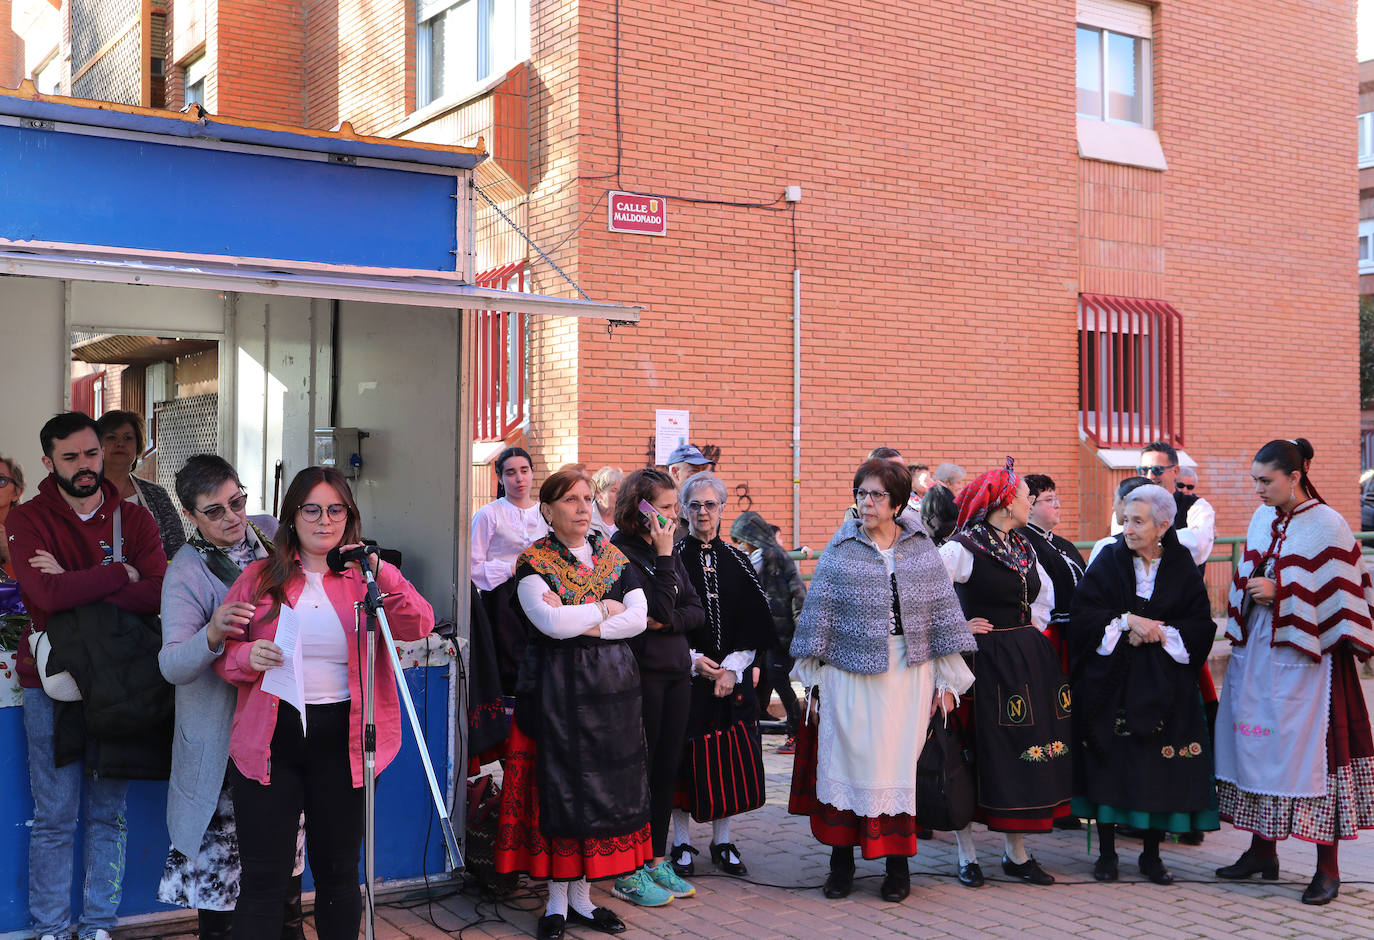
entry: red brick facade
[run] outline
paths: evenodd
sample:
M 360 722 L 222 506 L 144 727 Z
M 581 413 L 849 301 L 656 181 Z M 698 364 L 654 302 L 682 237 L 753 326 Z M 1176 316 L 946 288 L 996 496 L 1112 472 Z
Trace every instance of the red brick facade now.
M 1349 238 L 1357 220 L 1349 137 L 1356 92 L 1354 1 L 1269 7 L 1261 18 L 1241 0 L 1154 3 L 1153 111 L 1167 172 L 1080 158 L 1075 132 L 1075 0 L 1035 4 L 905 3 L 846 8 L 816 2 L 619 0 L 619 63 L 614 0 L 532 0 L 529 68 L 475 100 L 410 116 L 415 107 L 415 5 L 397 0 L 281 3 L 175 0 L 171 29 L 192 1 L 205 8 L 206 50 L 217 55 L 217 112 L 327 127 L 346 119 L 360 132 L 471 137 L 481 107 L 487 143 L 515 190 L 500 197 L 526 220 L 531 237 L 593 297 L 645 303 L 642 323 L 610 333 L 602 322 L 537 321 L 531 334 L 531 422 L 524 436 L 543 472 L 566 461 L 633 467 L 647 462 L 655 407 L 690 408 L 693 442 L 720 448 L 720 473 L 746 504 L 792 533 L 792 268 L 802 269 L 801 540 L 823 544 L 840 516 L 854 465 L 875 444 L 895 445 L 912 460 L 957 462 L 976 473 L 1014 454 L 1019 470 L 1048 472 L 1060 482 L 1067 534 L 1088 538 L 1105 529 L 1107 495 L 1118 478 L 1078 436 L 1078 294 L 1097 293 L 1164 300 L 1181 310 L 1186 338 L 1185 450 L 1200 463 L 1201 491 L 1217 505 L 1219 533 L 1241 534 L 1254 504 L 1247 477 L 1251 455 L 1267 438 L 1306 436 L 1316 445 L 1315 481 L 1353 519 L 1359 438 L 1355 297 Z M 608 233 L 604 193 L 618 188 L 668 197 L 667 238 Z M 532 290 L 570 297 L 574 290 L 543 261 L 532 258 Z M 795 208 L 780 199 L 789 184 L 804 190 Z

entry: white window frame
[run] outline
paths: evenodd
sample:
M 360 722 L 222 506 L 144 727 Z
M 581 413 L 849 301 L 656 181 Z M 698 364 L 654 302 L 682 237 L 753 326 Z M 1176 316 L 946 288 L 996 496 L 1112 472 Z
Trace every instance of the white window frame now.
M 1374 112 L 1366 112 L 1359 115 L 1357 121 L 1358 145 L 1358 166 L 1362 168 L 1374 166 Z
M 416 67 L 416 110 L 447 104 L 456 104 L 482 91 L 516 65 L 530 58 L 530 0 L 417 0 Z M 472 55 L 473 73 L 437 95 L 431 96 L 433 80 L 432 33 L 434 20 L 465 2 L 476 3 L 477 34 L 470 39 L 475 45 L 463 52 Z M 502 49 L 493 45 L 494 39 L 504 40 Z M 497 33 L 504 24 L 506 35 Z M 451 49 L 448 55 L 453 56 L 458 50 Z
M 1357 246 L 1357 256 L 1358 270 L 1360 274 L 1374 274 L 1374 219 L 1361 220 L 1359 224 Z
M 208 111 L 212 110 L 208 102 L 208 77 L 210 70 L 210 62 L 208 55 L 202 54 L 184 66 L 183 95 L 183 108 L 194 102 L 191 93 L 196 84 L 201 86 L 199 98 L 194 100 Z
M 1075 41 L 1078 28 L 1096 32 L 1098 37 L 1100 109 L 1098 114 L 1093 115 L 1076 112 L 1078 117 L 1101 121 L 1105 123 L 1152 129 L 1153 125 L 1153 46 L 1151 38 L 1090 23 L 1080 22 L 1076 24 Z M 1136 74 L 1136 87 L 1141 100 L 1142 122 L 1108 117 L 1110 91 L 1106 80 L 1111 70 L 1109 35 L 1117 35 L 1143 44 L 1140 74 Z
M 36 88 L 41 95 L 61 95 L 64 76 L 60 56 L 60 49 L 55 48 L 32 73 L 32 79 Z M 56 82 L 51 81 L 55 76 Z M 48 71 L 55 70 L 55 74 Z

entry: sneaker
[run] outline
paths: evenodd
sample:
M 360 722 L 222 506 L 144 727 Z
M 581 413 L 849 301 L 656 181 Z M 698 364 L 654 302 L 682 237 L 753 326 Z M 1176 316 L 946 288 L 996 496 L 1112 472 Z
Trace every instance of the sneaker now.
M 776 753 L 781 754 L 795 754 L 796 747 L 795 736 L 789 735 L 783 744 L 777 747 Z
M 657 907 L 671 903 L 673 895 L 658 885 L 645 869 L 641 868 L 628 876 L 616 879 L 611 894 L 615 897 L 645 907 Z
M 671 860 L 665 859 L 658 864 L 648 869 L 649 875 L 657 885 L 667 891 L 675 898 L 689 898 L 695 896 L 695 887 L 677 875 Z

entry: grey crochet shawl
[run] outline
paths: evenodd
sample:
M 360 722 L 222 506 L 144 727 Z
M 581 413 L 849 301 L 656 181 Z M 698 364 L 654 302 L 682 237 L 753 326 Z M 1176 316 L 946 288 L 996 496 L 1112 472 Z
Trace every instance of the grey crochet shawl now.
M 853 674 L 874 675 L 888 671 L 888 641 L 892 591 L 886 566 L 876 547 L 861 531 L 861 522 L 847 518 L 825 549 L 813 576 L 790 652 L 796 658 L 814 657 Z M 894 560 L 909 665 L 913 666 L 951 654 L 975 651 L 976 647 L 948 574 L 931 539 L 919 522 L 905 513 L 896 520 L 900 529 Z

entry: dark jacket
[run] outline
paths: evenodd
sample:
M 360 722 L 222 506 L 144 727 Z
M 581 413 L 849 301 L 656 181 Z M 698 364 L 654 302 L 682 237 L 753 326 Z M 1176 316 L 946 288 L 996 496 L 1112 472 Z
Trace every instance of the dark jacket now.
M 806 596 L 806 589 L 797 565 L 777 541 L 771 525 L 757 512 L 746 511 L 736 518 L 730 529 L 731 538 L 754 546 L 762 551 L 762 567 L 759 573 L 759 580 L 767 598 L 777 640 L 776 647 L 785 654 L 790 647 Z
M 49 671 L 69 670 L 84 696 L 80 702 L 55 702 L 54 759 L 56 766 L 87 759 L 86 769 L 107 777 L 129 779 L 168 779 L 171 761 L 174 689 L 163 677 L 157 660 L 162 641 L 158 617 L 125 611 L 108 602 L 83 605 L 51 615 L 46 628 L 52 643 Z
M 648 617 L 664 625 L 661 630 L 650 629 L 629 641 L 641 672 L 687 676 L 691 671 L 690 651 L 686 634 L 704 624 L 704 609 L 682 562 L 677 556 L 657 556 L 654 547 L 639 537 L 625 532 L 616 532 L 611 542 L 622 550 L 637 570 L 648 602 Z

